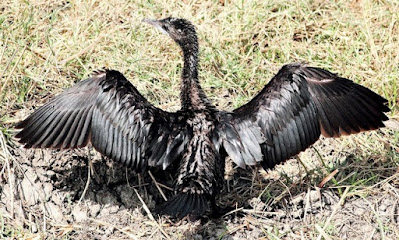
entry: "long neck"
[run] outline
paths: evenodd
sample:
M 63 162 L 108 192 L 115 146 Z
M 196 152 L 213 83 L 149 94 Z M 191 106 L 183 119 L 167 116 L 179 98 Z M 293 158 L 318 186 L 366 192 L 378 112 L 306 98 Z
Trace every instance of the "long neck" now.
M 196 38 L 194 38 L 188 43 L 184 43 L 180 44 L 183 52 L 184 58 L 184 65 L 182 75 L 181 93 L 181 97 L 182 109 L 185 110 L 190 109 L 195 110 L 199 110 L 214 107 L 206 96 L 199 83 L 198 76 L 198 43 Z

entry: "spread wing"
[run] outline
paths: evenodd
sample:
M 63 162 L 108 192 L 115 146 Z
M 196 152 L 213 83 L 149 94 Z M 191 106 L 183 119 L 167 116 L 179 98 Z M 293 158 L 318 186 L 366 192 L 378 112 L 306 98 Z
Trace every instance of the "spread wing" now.
M 386 105 L 387 100 L 368 89 L 320 68 L 307 67 L 300 64 L 290 64 L 284 66 L 263 90 L 248 103 L 230 113 L 225 113 L 220 117 L 224 120 L 219 124 L 215 138 L 218 146 L 222 146 L 238 166 L 254 165 L 259 161 L 265 169 L 274 167 L 275 165 L 304 150 L 316 141 L 322 133 L 325 137 L 336 137 L 384 127 L 383 121 L 388 119 L 384 113 L 390 110 Z
M 179 124 L 180 113 L 168 113 L 150 104 L 120 72 L 112 70 L 103 70 L 95 73 L 92 77 L 82 81 L 54 98 L 49 102 L 38 109 L 23 121 L 17 124 L 16 128 L 22 129 L 16 136 L 25 147 L 40 148 L 54 148 L 61 149 L 85 147 L 89 142 L 100 152 L 110 158 L 138 170 L 147 166 L 155 166 L 165 168 L 183 152 L 188 140 L 183 124 Z

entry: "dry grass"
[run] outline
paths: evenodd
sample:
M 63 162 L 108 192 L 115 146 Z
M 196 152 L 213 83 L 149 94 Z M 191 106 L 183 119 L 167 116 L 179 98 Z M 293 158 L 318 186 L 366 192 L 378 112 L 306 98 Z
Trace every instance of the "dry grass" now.
M 209 96 L 220 108 L 230 110 L 243 104 L 256 94 L 285 63 L 303 61 L 332 71 L 370 88 L 388 99 L 391 110 L 390 118 L 399 119 L 399 3 L 395 0 L 374 1 L 370 0 L 334 1 L 327 2 L 319 0 L 270 1 L 178 1 L 171 3 L 160 1 L 133 1 L 128 3 L 120 0 L 96 1 L 15 1 L 5 0 L 0 3 L 0 162 L 1 171 L 0 186 L 2 192 L 13 171 L 19 167 L 12 153 L 19 148 L 12 140 L 13 130 L 12 125 L 26 116 L 31 110 L 90 74 L 93 70 L 104 67 L 118 69 L 154 104 L 168 110 L 179 109 L 179 86 L 182 63 L 181 53 L 172 41 L 140 22 L 144 18 L 160 18 L 172 15 L 189 19 L 197 26 L 200 42 L 200 71 L 201 83 Z M 371 238 L 399 238 L 398 223 L 394 221 L 385 221 L 379 210 L 381 199 L 389 195 L 399 200 L 399 178 L 397 170 L 399 163 L 399 131 L 385 129 L 379 131 L 333 140 L 324 140 L 311 149 L 299 155 L 306 169 L 296 161 L 290 161 L 267 174 L 262 171 L 227 181 L 233 187 L 226 195 L 224 202 L 246 204 L 239 196 L 256 196 L 263 204 L 259 211 L 244 209 L 245 216 L 219 223 L 209 222 L 202 226 L 197 223 L 166 224 L 165 220 L 131 219 L 133 225 L 140 222 L 141 230 L 93 219 L 91 226 L 111 225 L 126 238 L 154 237 L 184 238 L 196 232 L 210 237 L 207 227 L 221 231 L 212 233 L 221 238 L 249 236 L 254 229 L 261 231 L 257 237 L 268 239 L 293 238 L 334 239 L 342 237 L 348 216 L 343 211 L 357 202 L 370 212 L 369 218 L 361 218 L 376 228 Z M 306 218 L 307 212 L 295 229 L 287 230 L 267 213 L 281 207 L 288 201 L 315 190 L 314 186 L 335 169 L 340 170 L 326 185 L 326 192 L 330 191 L 339 198 L 331 211 L 325 210 L 326 216 Z M 19 227 L 12 215 L 0 212 L 0 236 L 15 238 L 74 237 L 68 233 L 88 230 L 77 223 L 60 226 L 47 219 L 41 229 L 35 232 L 25 225 Z M 69 234 L 54 235 L 56 231 Z

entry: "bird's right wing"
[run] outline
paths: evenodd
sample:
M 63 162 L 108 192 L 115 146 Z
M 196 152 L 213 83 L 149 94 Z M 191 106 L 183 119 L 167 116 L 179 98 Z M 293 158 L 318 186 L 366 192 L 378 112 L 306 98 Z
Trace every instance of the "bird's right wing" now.
M 386 105 L 387 100 L 368 89 L 320 68 L 307 67 L 301 64 L 290 64 L 284 66 L 277 74 L 264 88 L 261 92 L 248 103 L 230 113 L 225 113 L 221 115 L 222 120 L 217 129 L 214 142 L 219 146 L 223 147 L 237 165 L 243 167 L 247 165 L 254 165 L 260 162 L 264 168 L 270 168 L 307 148 L 317 140 L 321 133 L 327 137 L 336 137 L 384 127 L 383 121 L 389 120 L 384 113 L 390 110 Z
M 185 148 L 188 140 L 184 124 L 180 124 L 182 116 L 177 113 L 169 113 L 155 107 L 146 100 L 137 90 L 120 72 L 112 70 L 97 71 L 91 78 L 82 81 L 54 98 L 49 102 L 38 109 L 23 121 L 17 124 L 16 128 L 22 129 L 16 136 L 25 147 L 42 148 L 52 148 L 63 149 L 84 147 L 90 142 L 100 152 L 110 158 L 138 170 L 150 166 L 160 167 L 164 169 L 180 156 Z

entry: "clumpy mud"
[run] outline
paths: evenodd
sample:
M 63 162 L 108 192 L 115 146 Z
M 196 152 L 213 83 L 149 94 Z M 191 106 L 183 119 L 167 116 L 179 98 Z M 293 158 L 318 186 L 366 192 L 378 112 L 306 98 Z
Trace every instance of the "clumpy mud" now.
M 14 159 L 9 161 L 11 171 L 3 173 L 0 179 L 1 196 L 0 205 L 2 216 L 9 225 L 26 232 L 27 237 L 39 236 L 45 238 L 90 239 L 243 239 L 272 238 L 276 236 L 287 239 L 316 238 L 320 235 L 334 236 L 341 238 L 364 239 L 397 238 L 399 226 L 399 177 L 394 163 L 388 166 L 368 159 L 360 166 L 354 162 L 350 154 L 344 153 L 338 155 L 332 150 L 324 155 L 333 155 L 341 169 L 336 178 L 343 181 L 351 178 L 358 167 L 375 168 L 370 173 L 381 179 L 376 186 L 371 185 L 360 192 L 355 190 L 356 185 L 338 189 L 334 188 L 334 184 L 329 183 L 327 188 L 315 187 L 327 174 L 310 169 L 307 173 L 297 160 L 290 160 L 275 170 L 266 172 L 257 168 L 242 170 L 227 164 L 226 183 L 218 205 L 237 209 L 217 219 L 205 218 L 192 222 L 185 219 L 178 221 L 150 214 L 146 209 L 154 210 L 155 205 L 162 202 L 163 198 L 154 181 L 148 173 L 138 174 L 101 156 L 93 150 L 83 149 L 66 151 L 25 149 L 14 147 L 9 150 Z M 155 177 L 162 175 L 158 186 L 167 197 L 171 195 L 172 177 L 173 173 L 152 172 Z M 312 158 L 318 158 L 310 151 L 306 151 Z M 90 183 L 88 179 L 90 169 Z

